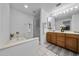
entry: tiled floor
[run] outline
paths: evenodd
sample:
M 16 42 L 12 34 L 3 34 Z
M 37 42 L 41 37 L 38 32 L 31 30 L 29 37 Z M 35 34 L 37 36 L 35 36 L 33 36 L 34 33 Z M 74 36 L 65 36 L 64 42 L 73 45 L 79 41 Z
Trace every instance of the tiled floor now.
M 38 50 L 39 55 L 37 56 L 57 56 L 57 55 L 46 48 L 41 46 L 40 46 Z
M 59 56 L 79 56 L 79 54 L 77 54 L 71 51 L 57 46 L 49 43 L 47 43 L 46 42 L 45 47 L 54 53 Z

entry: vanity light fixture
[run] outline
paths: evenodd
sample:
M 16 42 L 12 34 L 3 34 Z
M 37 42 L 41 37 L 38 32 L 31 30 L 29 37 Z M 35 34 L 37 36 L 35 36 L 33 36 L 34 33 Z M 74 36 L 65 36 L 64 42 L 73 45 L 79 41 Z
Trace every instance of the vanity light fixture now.
M 60 14 L 58 13 L 57 13 L 56 16 Z
M 54 14 L 55 17 L 57 14 Z
M 25 8 L 28 8 L 28 5 L 24 5 Z
M 48 22 L 51 22 L 52 17 L 48 17 Z
M 73 9 L 74 8 L 70 8 L 71 12 Z
M 56 14 L 52 15 L 56 17 L 57 15 Z
M 65 15 L 66 12 L 73 11 L 75 9 L 79 8 L 79 6 L 76 6 L 69 8 L 65 10 L 61 11 L 58 13 L 53 14 L 53 16 L 57 17 L 59 15 L 64 13 Z M 57 12 L 59 10 L 54 11 Z
M 65 13 L 65 11 L 62 12 Z
M 70 10 L 68 9 L 65 11 L 68 12 Z
M 53 15 L 56 16 L 56 14 Z
M 73 7 L 76 8 L 78 8 L 78 6 Z
M 62 12 L 59 12 L 59 14 L 62 14 Z

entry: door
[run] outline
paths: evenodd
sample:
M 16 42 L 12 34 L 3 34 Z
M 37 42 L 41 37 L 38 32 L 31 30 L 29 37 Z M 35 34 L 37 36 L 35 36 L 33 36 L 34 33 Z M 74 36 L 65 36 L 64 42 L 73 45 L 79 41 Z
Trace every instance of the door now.
M 78 39 L 78 54 L 79 52 L 79 37 Z
M 66 34 L 66 48 L 71 50 L 77 52 L 77 37 L 74 35 L 70 34 Z
M 51 32 L 47 32 L 46 34 L 46 38 L 47 42 L 51 42 Z
M 56 44 L 56 40 L 57 42 L 56 37 L 56 33 L 52 32 L 51 35 L 51 42 L 55 44 Z
M 57 33 L 57 45 L 63 47 L 65 47 L 65 34 L 63 33 Z

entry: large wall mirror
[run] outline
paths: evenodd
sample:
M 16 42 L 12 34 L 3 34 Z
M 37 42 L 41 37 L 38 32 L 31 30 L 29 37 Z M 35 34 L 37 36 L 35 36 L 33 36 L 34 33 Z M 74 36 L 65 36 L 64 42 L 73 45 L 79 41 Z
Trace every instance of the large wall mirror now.
M 62 29 L 59 27 L 64 26 L 64 30 L 67 31 L 75 32 L 79 32 L 79 4 L 73 4 L 72 2 L 72 4 L 65 6 L 61 7 L 58 11 L 57 9 L 57 13 L 55 9 L 55 12 L 54 12 L 52 17 L 55 19 L 55 24 L 54 22 L 55 27 L 55 31 L 60 31 Z M 52 21 L 52 23 L 53 23 L 53 22 Z

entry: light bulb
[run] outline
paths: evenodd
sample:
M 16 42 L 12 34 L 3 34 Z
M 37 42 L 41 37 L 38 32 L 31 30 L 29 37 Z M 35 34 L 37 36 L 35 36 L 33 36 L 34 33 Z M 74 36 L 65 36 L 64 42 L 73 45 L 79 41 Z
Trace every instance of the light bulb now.
M 25 8 L 28 8 L 28 5 L 24 5 Z
M 78 6 L 73 7 L 76 8 L 78 8 Z
M 59 12 L 59 14 L 62 14 L 62 12 Z
M 62 12 L 65 13 L 65 11 Z
M 68 10 L 67 8 L 66 12 L 70 11 Z
M 73 10 L 73 8 L 70 8 L 70 10 Z

